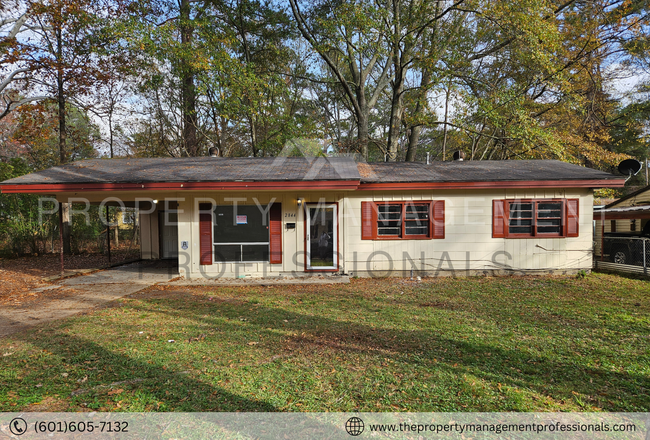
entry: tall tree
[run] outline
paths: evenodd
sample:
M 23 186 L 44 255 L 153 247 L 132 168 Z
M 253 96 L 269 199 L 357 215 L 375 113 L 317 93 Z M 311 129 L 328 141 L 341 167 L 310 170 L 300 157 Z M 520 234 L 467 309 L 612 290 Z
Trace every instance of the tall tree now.
M 264 2 L 256 0 L 193 2 L 185 3 L 158 5 L 157 14 L 151 14 L 151 8 L 133 25 L 137 28 L 134 49 L 143 47 L 150 61 L 147 73 L 140 78 L 141 89 L 146 97 L 145 116 L 135 130 L 134 147 L 143 154 L 167 154 L 175 156 L 205 154 L 208 146 L 217 146 L 221 154 L 231 154 L 261 156 L 275 154 L 281 150 L 286 139 L 299 134 L 305 122 L 300 113 L 306 110 L 299 81 L 289 75 L 293 69 L 300 69 L 300 60 L 290 46 L 292 37 L 286 13 L 273 9 Z M 155 141 L 156 148 L 136 147 L 146 138 Z M 195 136 L 197 148 L 189 148 Z
M 181 94 L 183 125 L 183 135 L 184 149 L 190 157 L 199 155 L 199 143 L 197 137 L 197 126 L 198 122 L 196 106 L 196 95 L 195 72 L 191 59 L 193 53 L 192 46 L 194 35 L 194 22 L 190 0 L 180 0 L 179 11 L 179 23 L 181 42 L 181 52 L 179 67 L 181 78 Z
M 357 127 L 358 148 L 363 157 L 368 157 L 369 127 L 370 115 L 390 79 L 390 49 L 386 47 L 385 40 L 386 36 L 383 24 L 386 18 L 382 5 L 364 0 L 341 2 L 326 0 L 314 2 L 305 12 L 297 0 L 290 0 L 292 11 L 297 25 L 302 35 L 325 63 L 330 74 L 341 88 L 355 118 Z
M 88 0 L 26 0 L 23 6 L 26 19 L 24 24 L 31 32 L 23 38 L 17 41 L 19 60 L 32 74 L 30 82 L 45 95 L 55 98 L 58 106 L 58 130 L 59 164 L 65 164 L 70 158 L 68 154 L 66 123 L 68 102 L 90 94 L 94 88 L 109 77 L 113 73 L 105 68 L 101 58 L 109 53 L 108 48 L 115 45 L 115 36 L 106 32 L 110 19 L 118 14 L 120 3 L 109 0 L 104 1 Z M 70 235 L 69 204 L 62 204 L 63 244 L 63 253 L 70 253 Z

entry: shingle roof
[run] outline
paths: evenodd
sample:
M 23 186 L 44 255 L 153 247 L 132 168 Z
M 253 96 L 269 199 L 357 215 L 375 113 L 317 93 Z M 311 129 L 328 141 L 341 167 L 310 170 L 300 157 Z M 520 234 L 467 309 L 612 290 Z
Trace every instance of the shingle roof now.
M 546 160 L 468 161 L 435 162 L 429 165 L 417 162 L 369 163 L 357 163 L 350 157 L 309 158 L 299 157 L 262 158 L 222 158 L 200 157 L 196 158 L 128 158 L 83 160 L 37 172 L 5 181 L 2 185 L 117 183 L 189 182 L 234 182 L 238 181 L 261 182 L 306 181 L 360 181 L 364 183 L 455 182 L 541 181 L 550 180 L 618 180 L 622 178 L 608 173 L 558 161 Z
M 15 184 L 121 183 L 184 182 L 270 181 L 326 181 L 349 180 L 359 181 L 360 177 L 354 160 L 346 157 L 324 158 L 285 157 L 275 158 L 222 158 L 201 157 L 197 158 L 142 158 L 132 159 L 124 158 L 83 160 L 33 173 L 2 182 L 4 184 Z
M 362 182 L 366 183 L 433 182 L 476 182 L 511 181 L 577 180 L 599 180 L 606 179 L 618 180 L 622 178 L 605 172 L 554 160 L 505 160 L 503 161 L 462 161 L 434 162 L 429 165 L 418 162 L 389 162 L 358 164 Z

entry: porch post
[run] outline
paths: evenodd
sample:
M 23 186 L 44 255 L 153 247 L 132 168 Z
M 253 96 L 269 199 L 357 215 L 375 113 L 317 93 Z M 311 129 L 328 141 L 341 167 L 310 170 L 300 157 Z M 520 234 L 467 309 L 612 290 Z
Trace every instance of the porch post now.
M 643 240 L 643 275 L 648 275 L 648 266 L 646 263 L 646 257 L 645 253 L 646 247 L 645 248 L 647 240 L 649 239 L 645 238 Z
M 63 277 L 64 271 L 64 254 L 63 231 L 63 203 L 59 203 L 59 229 L 60 251 L 60 264 L 61 274 Z
M 601 254 L 600 258 L 601 262 L 604 261 L 604 243 L 605 223 L 605 216 L 604 213 L 601 217 Z
M 111 263 L 111 245 L 110 230 L 109 209 L 108 205 L 107 204 L 105 208 L 106 210 L 106 222 L 107 230 L 106 228 L 107 246 L 108 262 Z

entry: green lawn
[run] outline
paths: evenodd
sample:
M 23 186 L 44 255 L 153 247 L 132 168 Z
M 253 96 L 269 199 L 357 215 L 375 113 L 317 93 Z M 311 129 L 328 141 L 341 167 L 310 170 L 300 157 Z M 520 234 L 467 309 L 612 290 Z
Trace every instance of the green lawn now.
M 107 308 L 0 340 L 0 411 L 37 410 L 182 411 L 577 411 L 650 411 L 650 282 L 596 273 L 585 278 L 553 277 L 446 279 L 426 280 L 420 283 L 402 279 L 354 280 L 348 285 L 209 288 L 153 288 Z

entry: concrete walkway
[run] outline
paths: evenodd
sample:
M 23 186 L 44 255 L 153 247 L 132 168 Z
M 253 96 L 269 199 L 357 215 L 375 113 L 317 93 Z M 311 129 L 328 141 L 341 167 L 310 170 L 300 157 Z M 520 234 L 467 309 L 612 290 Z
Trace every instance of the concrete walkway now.
M 137 292 L 155 284 L 165 283 L 179 276 L 173 266 L 163 267 L 158 267 L 154 264 L 146 262 L 138 262 L 72 278 L 67 278 L 50 285 L 33 290 L 40 293 L 61 289 L 66 290 L 64 295 L 49 298 L 45 297 L 33 302 L 26 307 L 0 307 L 0 337 L 7 335 L 31 326 L 71 316 Z
M 274 278 L 248 278 L 244 279 L 202 278 L 188 280 L 180 279 L 175 265 L 171 262 L 159 261 L 142 261 L 95 272 L 88 274 L 56 281 L 49 285 L 34 290 L 34 292 L 44 293 L 61 289 L 62 295 L 44 296 L 24 307 L 8 306 L 0 307 L 0 338 L 29 327 L 78 314 L 142 290 L 152 285 L 161 284 L 179 286 L 236 286 L 302 284 L 326 284 L 349 283 L 349 276 L 325 276 L 321 275 L 303 276 L 285 276 Z

